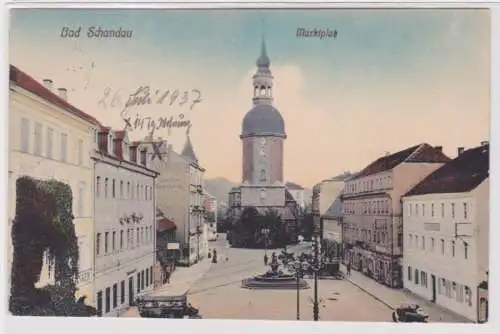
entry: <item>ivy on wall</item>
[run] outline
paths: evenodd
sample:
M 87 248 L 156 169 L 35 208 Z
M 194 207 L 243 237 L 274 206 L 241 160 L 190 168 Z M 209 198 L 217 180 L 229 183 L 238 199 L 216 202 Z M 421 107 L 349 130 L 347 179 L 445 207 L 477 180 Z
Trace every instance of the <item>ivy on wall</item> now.
M 11 294 L 9 304 L 9 309 L 13 315 L 34 315 L 87 316 L 93 314 L 93 308 L 84 305 L 82 300 L 75 302 L 75 294 L 79 271 L 79 256 L 77 239 L 73 222 L 72 205 L 72 192 L 69 185 L 55 180 L 43 181 L 26 176 L 17 179 L 16 215 L 12 226 L 13 259 L 11 275 Z M 34 284 L 39 280 L 44 260 L 46 256 L 50 271 L 54 273 L 55 285 L 37 289 Z

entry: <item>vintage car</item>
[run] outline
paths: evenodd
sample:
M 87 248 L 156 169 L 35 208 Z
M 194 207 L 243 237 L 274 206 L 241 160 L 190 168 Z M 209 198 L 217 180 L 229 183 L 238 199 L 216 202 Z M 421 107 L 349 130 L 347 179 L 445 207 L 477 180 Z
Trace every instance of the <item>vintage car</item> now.
M 164 318 L 180 318 L 201 319 L 201 315 L 199 315 L 199 310 L 188 303 L 186 294 L 173 296 L 140 296 L 136 301 L 139 313 L 141 317 Z
M 423 309 L 421 306 L 414 304 L 403 304 L 392 313 L 392 317 L 394 322 L 428 322 L 429 316 Z

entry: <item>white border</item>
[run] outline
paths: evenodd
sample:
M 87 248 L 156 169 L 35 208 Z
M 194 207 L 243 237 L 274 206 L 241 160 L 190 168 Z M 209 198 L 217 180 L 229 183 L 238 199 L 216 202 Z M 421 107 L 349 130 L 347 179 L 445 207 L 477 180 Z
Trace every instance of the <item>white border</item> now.
M 420 334 L 422 327 L 417 324 L 365 323 L 284 321 L 186 320 L 165 320 L 122 318 L 79 319 L 75 318 L 35 318 L 7 316 L 7 299 L 6 282 L 0 285 L 0 295 L 5 296 L 4 301 L 1 305 L 1 322 L 6 324 L 6 333 L 22 333 L 45 332 L 52 334 L 65 333 L 80 334 L 110 332 L 141 334 L 147 332 L 209 333 L 213 332 L 219 334 L 238 332 L 281 333 L 293 334 L 297 333 L 363 333 L 368 331 L 379 333 L 395 333 L 400 332 Z M 9 1 L 11 7 L 36 7 L 53 8 L 57 7 L 128 8 L 266 8 L 317 8 L 346 7 L 356 8 L 365 7 L 425 7 L 429 8 L 444 7 L 492 7 L 491 17 L 492 23 L 491 36 L 492 40 L 491 111 L 491 134 L 490 141 L 493 148 L 490 159 L 491 197 L 490 236 L 496 236 L 500 236 L 500 206 L 493 205 L 500 202 L 500 179 L 497 174 L 500 153 L 496 149 L 500 144 L 500 136 L 496 135 L 494 129 L 500 129 L 500 8 L 498 3 L 473 0 L 468 2 L 446 1 L 439 2 L 392 1 L 354 2 L 336 1 L 311 3 L 311 1 L 292 1 L 232 2 L 190 1 L 165 3 L 155 2 L 147 2 L 137 3 L 133 1 L 112 2 L 75 0 L 71 2 L 48 1 L 44 3 L 37 1 Z M 496 307 L 500 298 L 496 282 L 500 276 L 498 262 L 499 245 L 490 237 L 490 319 L 487 324 L 479 325 L 455 324 L 425 324 L 425 332 L 461 334 L 474 331 L 493 332 L 499 320 L 500 307 Z M 7 212 L 7 146 L 8 136 L 8 18 L 7 7 L 4 6 L 0 20 L 3 24 L 1 31 L 2 52 L 0 54 L 4 76 L 0 82 L 0 100 L 4 109 L 3 115 L 1 143 L 4 149 L 0 150 L 2 194 L 1 192 L 0 212 Z M 7 276 L 5 261 L 0 261 L 0 272 Z M 6 259 L 5 248 L 0 246 L 1 258 Z M 1 232 L 5 246 L 6 242 L 6 229 Z M 8 1 L 1 0 L 5 5 Z M 4 221 L 3 226 L 8 226 Z

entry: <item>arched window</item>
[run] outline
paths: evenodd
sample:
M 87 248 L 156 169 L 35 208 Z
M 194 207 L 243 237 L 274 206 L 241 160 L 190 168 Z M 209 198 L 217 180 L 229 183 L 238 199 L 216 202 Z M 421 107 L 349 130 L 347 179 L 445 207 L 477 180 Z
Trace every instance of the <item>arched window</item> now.
M 267 178 L 266 177 L 266 171 L 265 169 L 261 169 L 260 172 L 260 181 L 262 182 L 266 182 Z
M 261 86 L 260 89 L 260 96 L 266 96 L 266 88 L 265 86 Z

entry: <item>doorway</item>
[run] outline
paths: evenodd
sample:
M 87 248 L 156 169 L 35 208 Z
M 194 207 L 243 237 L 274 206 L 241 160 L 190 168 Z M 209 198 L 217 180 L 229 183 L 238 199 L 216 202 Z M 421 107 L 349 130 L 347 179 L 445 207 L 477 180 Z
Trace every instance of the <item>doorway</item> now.
M 129 306 L 133 306 L 134 302 L 134 290 L 133 277 L 129 277 L 128 281 L 129 289 L 128 287 L 129 294 L 129 298 L 128 302 Z
M 435 275 L 432 274 L 431 276 L 432 292 L 432 298 L 431 300 L 434 304 L 436 301 L 436 279 Z

